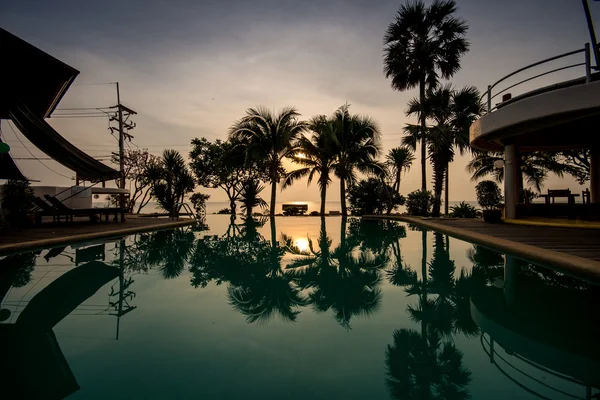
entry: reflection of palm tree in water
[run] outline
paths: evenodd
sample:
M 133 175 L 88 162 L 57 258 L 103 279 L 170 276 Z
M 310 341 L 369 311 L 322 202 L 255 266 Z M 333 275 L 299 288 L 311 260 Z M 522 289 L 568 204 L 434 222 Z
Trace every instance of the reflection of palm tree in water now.
M 158 268 L 165 279 L 170 279 L 178 277 L 183 271 L 188 260 L 192 252 L 195 238 L 193 232 L 182 228 L 178 229 L 158 231 L 143 236 L 140 246 L 146 251 L 147 259 L 148 264 Z
M 346 227 L 346 218 L 342 218 L 340 245 L 331 252 L 331 239 L 327 236 L 325 219 L 321 217 L 321 228 L 318 242 L 319 250 L 315 251 L 312 240 L 309 240 L 310 255 L 294 260 L 287 268 L 296 270 L 294 274 L 295 280 L 302 289 L 311 289 L 309 297 L 314 309 L 321 313 L 333 309 L 335 318 L 343 327 L 349 329 L 352 316 L 359 315 L 369 315 L 376 312 L 381 302 L 382 293 L 378 287 L 381 281 L 380 271 L 387 261 L 387 255 L 385 251 L 378 254 L 356 248 L 362 243 L 347 236 Z M 359 254 L 355 255 L 354 251 L 358 250 Z
M 413 321 L 421 324 L 421 333 L 411 329 L 402 329 L 394 332 L 394 341 L 386 351 L 387 384 L 394 398 L 433 399 L 464 399 L 469 398 L 468 388 L 471 372 L 462 366 L 462 354 L 449 340 L 456 331 L 470 336 L 478 331 L 471 319 L 466 320 L 464 316 L 469 310 L 462 310 L 465 305 L 463 291 L 469 287 L 465 284 L 470 277 L 462 270 L 459 279 L 455 279 L 455 264 L 450 258 L 442 234 L 435 234 L 435 247 L 431 261 L 427 264 L 427 232 L 422 230 L 422 273 L 420 282 L 415 272 L 411 271 L 397 259 L 395 267 L 389 272 L 390 283 L 405 287 L 408 294 L 420 296 L 418 306 L 409 306 L 408 311 Z

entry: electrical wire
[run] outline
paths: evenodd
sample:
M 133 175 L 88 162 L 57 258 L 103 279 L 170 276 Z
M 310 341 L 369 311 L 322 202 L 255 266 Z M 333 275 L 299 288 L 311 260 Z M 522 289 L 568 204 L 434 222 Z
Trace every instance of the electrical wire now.
M 14 135 L 28 152 L 29 152 L 31 156 L 37 159 L 37 161 L 49 170 L 60 176 L 73 180 L 73 177 L 69 176 L 67 176 L 56 171 L 49 167 L 40 160 L 36 158 L 36 156 L 27 148 L 23 142 L 19 137 L 16 132 L 11 125 L 9 121 L 8 124 Z

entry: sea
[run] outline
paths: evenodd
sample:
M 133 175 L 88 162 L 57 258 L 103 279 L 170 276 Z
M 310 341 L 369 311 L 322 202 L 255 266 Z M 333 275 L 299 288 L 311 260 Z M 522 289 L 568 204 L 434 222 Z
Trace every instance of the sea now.
M 304 204 L 308 204 L 308 213 L 315 211 L 319 211 L 320 207 L 320 202 L 310 201 L 303 202 L 276 202 L 276 213 L 282 213 L 282 204 L 291 204 L 295 203 Z M 216 214 L 220 209 L 229 208 L 229 201 L 212 202 L 210 201 L 206 203 L 206 214 Z M 151 202 L 142 209 L 142 213 L 146 213 L 165 212 L 158 205 L 156 202 Z M 340 202 L 338 201 L 327 201 L 325 206 L 326 212 L 335 211 L 341 211 Z M 404 213 L 406 210 L 404 206 L 399 206 L 395 212 Z M 467 201 L 465 202 L 477 208 L 479 207 L 476 201 Z M 451 207 L 461 202 L 459 201 L 450 201 L 448 205 Z M 242 212 L 240 210 L 241 205 L 238 202 L 238 212 Z M 108 206 L 108 204 L 100 204 L 100 206 Z M 260 210 L 256 210 L 255 212 L 260 212 Z

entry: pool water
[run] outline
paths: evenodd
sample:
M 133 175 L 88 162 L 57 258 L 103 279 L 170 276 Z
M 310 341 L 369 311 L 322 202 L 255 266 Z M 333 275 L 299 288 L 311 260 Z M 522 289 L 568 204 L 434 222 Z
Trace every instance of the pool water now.
M 119 239 L 0 257 L 0 304 L 1 397 L 8 399 L 334 399 L 552 399 L 590 398 L 600 392 L 600 323 L 597 310 L 600 291 L 597 285 L 459 240 L 397 222 L 315 217 L 287 217 L 250 223 L 239 219 L 232 225 L 228 216 L 207 216 L 207 230 L 185 228 L 133 235 Z

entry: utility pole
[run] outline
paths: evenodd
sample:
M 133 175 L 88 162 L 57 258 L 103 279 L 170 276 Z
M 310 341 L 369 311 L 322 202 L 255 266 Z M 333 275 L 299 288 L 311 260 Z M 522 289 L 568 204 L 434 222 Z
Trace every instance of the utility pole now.
M 130 130 L 136 127 L 135 123 L 128 123 L 127 120 L 131 115 L 135 115 L 136 112 L 122 105 L 120 99 L 119 82 L 116 82 L 117 102 L 117 106 L 111 108 L 117 108 L 117 117 L 110 117 L 110 121 L 118 121 L 119 145 L 119 170 L 120 174 L 119 185 L 119 189 L 125 189 L 125 166 L 124 143 L 125 139 L 131 140 L 133 136 L 126 132 L 125 129 Z M 120 208 L 125 208 L 125 194 L 121 193 L 119 197 Z M 111 127 L 111 132 L 115 129 Z M 125 112 L 126 116 L 124 119 L 124 113 Z
M 119 146 L 120 176 L 120 188 L 125 190 L 125 183 L 124 160 L 124 143 L 123 120 L 123 116 L 120 99 L 119 82 L 116 82 L 117 98 L 118 115 L 119 131 Z M 120 194 L 120 207 L 125 209 L 125 198 L 124 194 Z
M 600 56 L 594 28 L 590 10 L 589 7 L 588 0 L 582 0 L 585 15 L 592 45 L 593 52 L 596 64 L 596 69 L 600 68 Z

